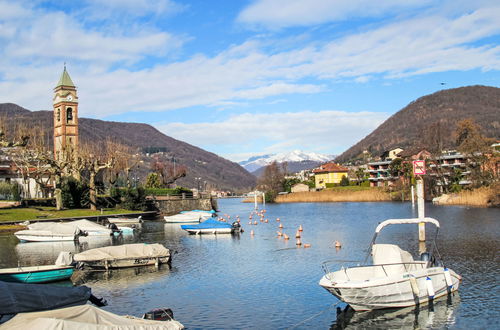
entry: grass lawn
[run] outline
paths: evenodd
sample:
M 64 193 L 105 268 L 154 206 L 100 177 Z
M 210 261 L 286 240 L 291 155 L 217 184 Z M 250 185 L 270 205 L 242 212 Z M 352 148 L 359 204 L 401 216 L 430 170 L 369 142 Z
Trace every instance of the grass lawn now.
M 96 216 L 101 215 L 101 211 L 92 211 L 89 209 L 73 209 L 57 211 L 54 207 L 34 207 L 30 208 L 22 208 L 0 209 L 0 223 L 4 221 L 21 221 L 39 219 L 45 219 L 66 218 L 73 217 Z M 103 215 L 130 213 L 136 213 L 139 211 L 133 211 L 122 209 L 109 208 L 111 209 L 103 209 Z

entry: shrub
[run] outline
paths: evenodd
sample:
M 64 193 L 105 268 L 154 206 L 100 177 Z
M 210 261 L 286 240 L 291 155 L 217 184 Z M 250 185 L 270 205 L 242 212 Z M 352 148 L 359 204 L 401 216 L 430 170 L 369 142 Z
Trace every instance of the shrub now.
M 348 178 L 344 175 L 343 175 L 341 179 L 340 185 L 343 186 L 349 186 L 350 184 L 350 182 Z
M 13 182 L 15 183 L 11 184 L 11 195 L 13 200 L 16 201 L 20 201 L 21 199 L 21 188 L 18 183 Z
M 136 188 L 128 188 L 123 191 L 123 201 L 121 205 L 125 208 L 129 210 L 139 210 L 143 211 L 147 210 L 146 199 L 146 191 L 141 187 Z
M 15 182 L 11 183 L 7 182 L 0 182 L 0 199 L 13 200 L 17 201 L 21 200 L 20 189 L 19 185 Z

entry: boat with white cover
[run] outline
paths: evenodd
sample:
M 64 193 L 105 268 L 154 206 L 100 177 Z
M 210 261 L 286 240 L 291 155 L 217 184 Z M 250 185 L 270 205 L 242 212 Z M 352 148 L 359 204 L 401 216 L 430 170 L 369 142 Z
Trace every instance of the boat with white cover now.
M 114 231 L 110 228 L 101 225 L 83 218 L 82 220 L 78 220 L 72 221 L 68 223 L 76 226 L 83 231 L 87 233 L 88 236 L 108 236 L 113 235 Z
M 194 212 L 192 213 L 183 213 L 170 216 L 164 216 L 164 218 L 165 222 L 170 223 L 191 223 L 200 222 L 209 218 L 213 216 L 211 214 L 207 215 L 203 214 L 199 212 Z
M 436 226 L 436 238 L 440 224 L 436 219 L 426 217 L 422 219 L 417 218 L 407 219 L 390 219 L 382 222 L 377 227 L 369 249 L 373 259 L 373 265 L 365 265 L 343 268 L 337 271 L 331 272 L 327 266 L 332 263 L 328 261 L 322 264 L 326 274 L 321 279 L 319 284 L 335 296 L 348 304 L 356 311 L 405 307 L 423 304 L 456 291 L 461 281 L 461 276 L 444 266 L 437 250 L 434 239 L 433 249 L 435 253 L 422 253 L 420 260 L 415 261 L 410 253 L 401 249 L 397 245 L 389 244 L 375 244 L 377 236 L 385 226 L 399 224 L 417 224 L 421 222 L 429 223 Z
M 61 241 L 73 241 L 77 240 L 79 236 L 86 235 L 83 231 L 76 226 L 67 223 L 43 222 L 29 225 L 27 230 L 23 230 L 15 232 L 14 234 L 19 240 L 29 242 L 38 242 Z
M 124 223 L 131 224 L 138 224 L 143 222 L 142 217 L 143 216 L 140 216 L 136 218 L 118 217 L 114 217 L 108 218 L 108 222 L 110 223 L 121 224 L 126 224 Z
M 13 330 L 36 329 L 51 329 L 55 330 L 66 329 L 91 329 L 95 330 L 102 329 L 154 330 L 175 330 L 185 328 L 182 324 L 176 320 L 160 321 L 144 319 L 130 316 L 121 316 L 87 304 L 56 309 L 25 313 L 20 313 L 5 323 L 2 327 Z
M 151 244 L 140 243 L 136 244 L 128 244 L 91 249 L 74 255 L 74 260 L 85 267 L 105 269 L 116 268 L 132 267 L 150 265 L 157 265 L 170 262 L 171 256 L 169 249 L 160 244 Z

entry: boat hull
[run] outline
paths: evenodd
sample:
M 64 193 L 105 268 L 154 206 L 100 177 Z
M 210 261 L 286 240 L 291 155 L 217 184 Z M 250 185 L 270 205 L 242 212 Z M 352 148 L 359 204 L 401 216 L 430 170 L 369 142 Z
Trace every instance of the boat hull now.
M 200 222 L 200 218 L 198 217 L 181 217 L 169 216 L 171 217 L 165 216 L 164 219 L 166 223 L 198 223 Z
M 206 228 L 204 229 L 183 229 L 186 231 L 190 234 L 230 234 L 233 232 L 233 228 Z
M 37 235 L 19 234 L 15 234 L 15 235 L 19 240 L 29 242 L 45 242 L 66 241 L 75 241 L 77 238 L 77 236 L 73 236 L 53 235 L 47 235 L 41 236 Z
M 69 279 L 72 275 L 74 271 L 74 268 L 69 266 L 35 266 L 33 267 L 27 267 L 4 269 L 0 269 L 0 281 L 23 283 L 44 283 L 65 280 Z
M 331 280 L 333 273 L 328 274 L 323 277 L 319 284 L 336 297 L 350 305 L 356 311 L 364 311 L 377 309 L 406 307 L 429 303 L 430 300 L 441 297 L 458 290 L 460 280 L 460 276 L 450 270 L 452 284 L 449 288 L 446 282 L 444 270 L 442 267 L 434 267 L 413 273 L 405 273 L 384 278 L 367 281 L 361 281 L 337 283 Z M 432 298 L 429 297 L 428 285 L 428 281 L 431 281 L 434 294 Z
M 166 263 L 170 262 L 170 256 L 164 256 L 166 257 L 136 258 L 124 259 L 108 260 L 86 261 L 83 262 L 84 265 L 95 269 L 106 269 L 125 268 L 142 266 L 153 265 L 157 265 Z

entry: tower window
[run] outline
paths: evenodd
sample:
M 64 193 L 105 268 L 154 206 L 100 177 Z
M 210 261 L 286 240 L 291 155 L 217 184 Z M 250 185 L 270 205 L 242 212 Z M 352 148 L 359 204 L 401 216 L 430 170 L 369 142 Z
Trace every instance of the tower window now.
M 61 118 L 61 113 L 60 109 L 57 109 L 57 121 L 59 122 Z
M 72 108 L 68 108 L 67 111 L 67 122 L 69 122 L 73 120 L 73 117 Z

